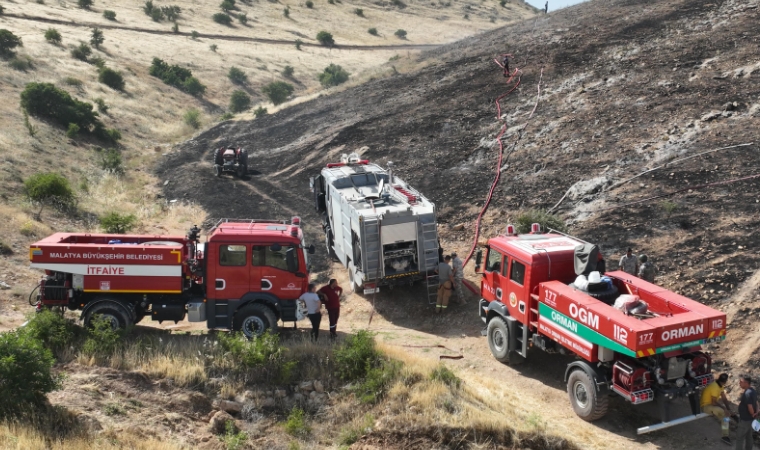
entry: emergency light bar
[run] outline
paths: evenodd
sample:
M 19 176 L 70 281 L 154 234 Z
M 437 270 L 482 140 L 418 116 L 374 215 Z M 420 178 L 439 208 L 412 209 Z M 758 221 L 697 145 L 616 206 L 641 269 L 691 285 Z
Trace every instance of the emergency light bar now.
M 291 219 L 291 225 L 297 226 L 300 227 L 301 223 L 301 218 L 298 216 L 293 216 Z
M 510 224 L 506 226 L 506 235 L 509 236 L 513 236 L 517 235 L 516 229 L 514 225 Z
M 531 234 L 536 234 L 541 232 L 541 228 L 539 223 L 534 223 L 532 224 L 531 225 Z

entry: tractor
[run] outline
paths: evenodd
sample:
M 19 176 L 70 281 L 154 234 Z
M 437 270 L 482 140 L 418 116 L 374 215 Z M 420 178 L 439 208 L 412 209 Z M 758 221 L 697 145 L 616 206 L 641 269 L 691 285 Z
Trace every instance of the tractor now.
M 225 172 L 230 172 L 234 173 L 240 178 L 242 178 L 248 174 L 248 153 L 246 149 L 238 147 L 237 149 L 230 146 L 228 147 L 220 147 L 214 151 L 214 168 L 215 174 L 218 178 Z

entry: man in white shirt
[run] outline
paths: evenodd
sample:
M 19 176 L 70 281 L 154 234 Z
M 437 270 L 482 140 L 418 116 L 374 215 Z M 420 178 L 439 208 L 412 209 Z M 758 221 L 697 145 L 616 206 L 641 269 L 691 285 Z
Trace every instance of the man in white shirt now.
M 316 292 L 316 286 L 313 282 L 308 285 L 308 291 L 302 294 L 299 298 L 300 301 L 303 301 L 307 309 L 307 316 L 312 324 L 311 339 L 317 342 L 322 315 L 321 313 L 322 301 Z

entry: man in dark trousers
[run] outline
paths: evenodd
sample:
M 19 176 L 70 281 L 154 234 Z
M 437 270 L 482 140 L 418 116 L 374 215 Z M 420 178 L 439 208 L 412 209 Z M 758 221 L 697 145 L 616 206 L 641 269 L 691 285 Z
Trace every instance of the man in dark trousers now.
M 753 446 L 753 436 L 752 421 L 758 416 L 757 393 L 751 385 L 752 381 L 750 375 L 740 375 L 739 384 L 742 391 L 739 400 L 740 401 L 738 409 L 739 415 L 739 421 L 736 438 L 735 450 L 752 450 Z
M 504 70 L 503 76 L 508 78 L 510 72 L 509 65 L 509 55 L 504 55 L 502 63 Z
M 321 322 L 322 316 L 321 312 L 322 302 L 316 292 L 316 285 L 313 283 L 309 283 L 307 292 L 303 294 L 299 297 L 299 300 L 304 302 L 307 309 L 307 316 L 312 324 L 311 339 L 316 342 L 318 338 L 320 324 Z
M 328 313 L 330 336 L 333 341 L 337 336 L 337 324 L 340 314 L 340 295 L 342 295 L 343 290 L 337 283 L 337 279 L 330 279 L 329 283 L 321 288 L 318 293 L 323 295 L 325 300 L 324 302 Z
M 549 13 L 548 12 L 548 0 L 547 0 L 545 4 L 545 14 Z

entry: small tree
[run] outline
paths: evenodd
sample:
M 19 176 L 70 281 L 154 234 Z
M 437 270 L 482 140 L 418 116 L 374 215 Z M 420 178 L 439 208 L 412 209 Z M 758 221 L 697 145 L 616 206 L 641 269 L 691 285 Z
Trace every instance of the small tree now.
M 94 28 L 91 33 L 91 35 L 90 44 L 97 49 L 99 49 L 100 45 L 104 42 L 104 36 L 102 31 L 98 28 Z
M 325 87 L 337 86 L 348 80 L 350 74 L 341 67 L 340 65 L 331 64 L 325 68 L 323 72 L 319 74 L 318 78 L 321 84 Z
M 115 234 L 125 234 L 134 228 L 137 220 L 136 216 L 129 214 L 121 214 L 117 212 L 111 212 L 99 219 L 100 225 L 106 233 Z
M 183 87 L 185 91 L 191 95 L 198 97 L 203 95 L 207 87 L 201 83 L 197 78 L 191 76 L 191 77 L 187 78 L 183 83 Z
M 246 13 L 240 13 L 242 14 L 238 14 L 237 17 L 239 21 L 242 25 L 246 25 L 248 21 Z
M 235 84 L 242 85 L 247 84 L 248 81 L 247 76 L 244 71 L 234 66 L 229 69 L 228 76 L 229 80 Z
M 151 16 L 154 6 L 152 0 L 147 0 L 144 4 L 143 9 L 144 13 L 149 16 Z
M 294 69 L 292 66 L 288 65 L 287 65 L 283 68 L 282 73 L 284 77 L 290 78 L 292 77 L 294 73 Z
M 242 112 L 250 108 L 251 99 L 244 91 L 240 90 L 234 90 L 231 96 L 229 108 L 231 112 L 236 113 Z
M 261 106 L 258 107 L 258 108 L 254 110 L 254 116 L 257 118 L 265 115 L 268 113 L 267 108 L 265 108 Z
M 92 52 L 90 46 L 82 42 L 79 46 L 72 49 L 71 54 L 73 57 L 82 61 L 87 62 L 89 56 Z
M 316 37 L 317 41 L 321 44 L 325 46 L 331 46 L 335 44 L 333 36 L 331 33 L 324 31 L 319 31 Z
M 311 0 L 307 0 L 305 3 L 305 6 L 310 9 L 313 8 L 313 2 Z
M 61 34 L 55 29 L 54 28 L 50 28 L 45 31 L 45 32 L 44 36 L 46 40 L 47 41 L 55 45 L 60 45 L 62 40 Z
M 98 111 L 104 114 L 107 114 L 109 108 L 108 107 L 104 99 L 99 97 L 99 98 L 94 99 Z
M 125 83 L 123 77 L 121 73 L 107 67 L 102 68 L 104 69 L 99 70 L 99 74 L 98 78 L 99 82 L 105 84 L 113 89 L 121 91 L 125 88 Z
M 90 8 L 93 4 L 93 0 L 78 0 L 78 6 L 83 9 L 89 10 Z
M 24 180 L 24 185 L 26 194 L 31 201 L 40 205 L 40 209 L 35 215 L 35 220 L 40 220 L 40 216 L 43 210 L 44 206 L 49 205 L 60 208 L 71 206 L 74 202 L 75 198 L 72 190 L 67 179 L 57 173 L 48 172 L 35 174 Z
M 209 47 L 209 48 L 212 52 L 216 52 L 218 48 L 217 44 L 211 44 Z
M 274 105 L 278 105 L 286 101 L 289 96 L 294 92 L 294 88 L 291 84 L 284 82 L 280 81 L 276 81 L 266 85 L 262 88 L 262 92 L 271 100 Z
M 109 149 L 102 152 L 100 160 L 100 167 L 104 170 L 108 172 L 116 174 L 120 174 L 124 173 L 124 169 L 121 154 L 118 150 L 114 149 Z
M 407 34 L 407 32 L 406 31 L 402 29 L 399 29 L 393 34 L 397 37 L 401 39 L 405 39 Z
M 304 42 L 299 39 L 296 39 L 294 43 L 295 43 L 295 45 L 296 49 L 300 51 L 301 50 L 301 46 L 303 43 Z
M 6 29 L 0 29 L 0 56 L 13 56 L 15 47 L 23 46 L 21 39 L 10 31 Z
M 232 10 L 235 9 L 235 2 L 231 0 L 224 0 L 220 5 L 220 7 L 223 11 L 227 13 Z
M 289 18 L 290 13 L 290 9 L 289 6 L 287 6 L 283 9 L 283 13 L 284 17 Z
M 116 21 L 116 12 L 111 10 L 104 10 L 103 15 L 107 20 Z
M 360 8 L 356 8 L 354 11 L 355 14 L 360 17 L 364 17 L 363 11 L 364 10 Z
M 196 108 L 191 108 L 184 114 L 183 119 L 186 124 L 194 129 L 198 129 L 201 125 L 200 118 L 201 112 Z
M 368 29 L 368 33 L 374 36 L 378 36 L 378 32 L 376 28 L 373 27 Z
M 74 123 L 70 123 L 67 130 L 66 135 L 68 138 L 73 139 L 78 135 L 80 131 L 80 127 L 76 124 Z
M 212 16 L 212 17 L 215 22 L 220 24 L 227 25 L 227 26 L 231 25 L 232 19 L 228 14 L 222 13 L 217 13 Z

